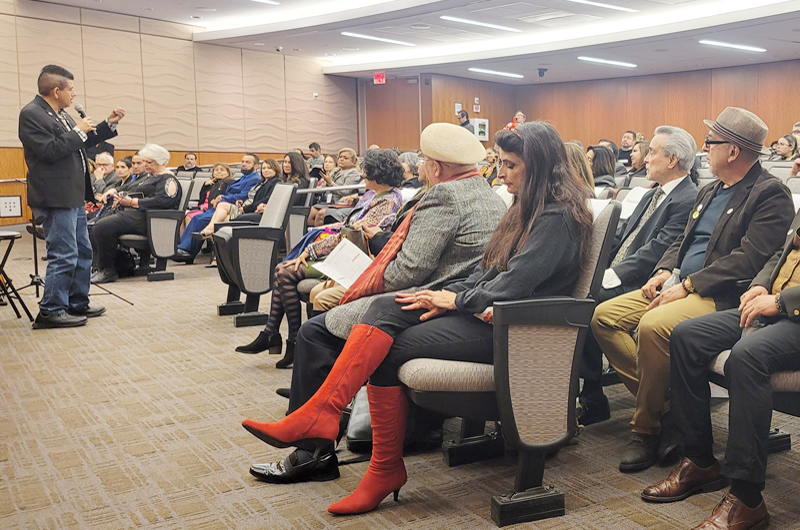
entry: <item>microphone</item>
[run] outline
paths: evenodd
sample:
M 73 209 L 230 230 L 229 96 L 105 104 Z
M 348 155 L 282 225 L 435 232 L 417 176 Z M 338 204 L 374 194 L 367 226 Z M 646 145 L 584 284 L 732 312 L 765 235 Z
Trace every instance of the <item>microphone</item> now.
M 87 115 L 84 108 L 82 104 L 76 104 L 74 107 L 82 119 L 86 119 Z

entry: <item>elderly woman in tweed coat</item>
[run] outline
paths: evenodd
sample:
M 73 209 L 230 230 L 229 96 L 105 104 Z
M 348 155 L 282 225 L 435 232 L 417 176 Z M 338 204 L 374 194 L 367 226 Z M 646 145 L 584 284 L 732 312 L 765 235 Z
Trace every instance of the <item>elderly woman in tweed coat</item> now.
M 383 270 L 383 292 L 393 294 L 379 294 L 359 298 L 306 321 L 301 327 L 297 339 L 289 411 L 298 409 L 316 392 L 329 373 L 354 325 L 360 321 L 373 301 L 385 297 L 393 300 L 395 291 L 411 292 L 424 289 L 438 289 L 467 277 L 479 262 L 492 233 L 506 211 L 505 204 L 478 173 L 477 164 L 485 155 L 485 150 L 477 139 L 463 128 L 450 124 L 432 124 L 423 131 L 421 138 L 422 153 L 442 170 L 425 172 L 431 186 L 412 213 L 407 235 L 399 251 Z M 338 465 L 332 444 L 315 458 L 308 452 L 299 449 L 281 462 L 255 465 L 249 471 L 260 480 L 276 483 L 329 480 L 339 476 Z

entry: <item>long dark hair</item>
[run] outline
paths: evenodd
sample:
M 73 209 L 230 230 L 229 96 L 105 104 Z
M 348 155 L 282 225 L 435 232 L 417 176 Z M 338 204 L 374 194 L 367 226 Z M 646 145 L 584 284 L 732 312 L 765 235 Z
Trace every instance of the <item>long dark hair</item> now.
M 607 175 L 613 176 L 615 173 L 615 158 L 612 149 L 603 145 L 596 145 L 587 147 L 587 151 L 593 151 L 594 157 L 592 163 L 592 172 L 595 179 L 600 176 Z
M 495 142 L 503 151 L 515 154 L 525 161 L 526 172 L 512 205 L 495 230 L 486 248 L 482 264 L 485 269 L 496 267 L 500 270 L 506 270 L 510 259 L 523 247 L 537 220 L 547 205 L 555 202 L 564 205 L 581 227 L 580 256 L 582 263 L 587 256 L 591 240 L 593 217 L 586 202 L 589 195 L 585 185 L 569 166 L 565 146 L 558 132 L 552 125 L 537 121 L 521 125 L 512 130 L 501 130 L 495 136 Z
M 305 160 L 301 155 L 295 152 L 289 152 L 284 155 L 289 158 L 292 169 L 291 174 L 284 174 L 285 181 L 291 182 L 302 186 L 305 183 L 309 182 L 308 169 Z

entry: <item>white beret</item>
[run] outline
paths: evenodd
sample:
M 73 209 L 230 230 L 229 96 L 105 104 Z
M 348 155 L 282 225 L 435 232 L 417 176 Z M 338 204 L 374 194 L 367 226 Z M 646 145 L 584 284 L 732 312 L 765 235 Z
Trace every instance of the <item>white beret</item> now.
M 476 164 L 486 157 L 485 149 L 475 136 L 465 128 L 457 125 L 446 123 L 434 123 L 427 126 L 420 135 L 420 147 L 423 155 L 435 161 L 464 165 Z

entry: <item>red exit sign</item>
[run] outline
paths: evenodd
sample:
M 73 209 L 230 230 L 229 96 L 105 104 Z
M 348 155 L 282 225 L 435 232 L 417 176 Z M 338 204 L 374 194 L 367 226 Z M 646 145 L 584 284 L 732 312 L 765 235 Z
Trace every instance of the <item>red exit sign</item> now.
M 386 82 L 386 74 L 383 72 L 378 72 L 373 74 L 373 84 L 385 84 Z

